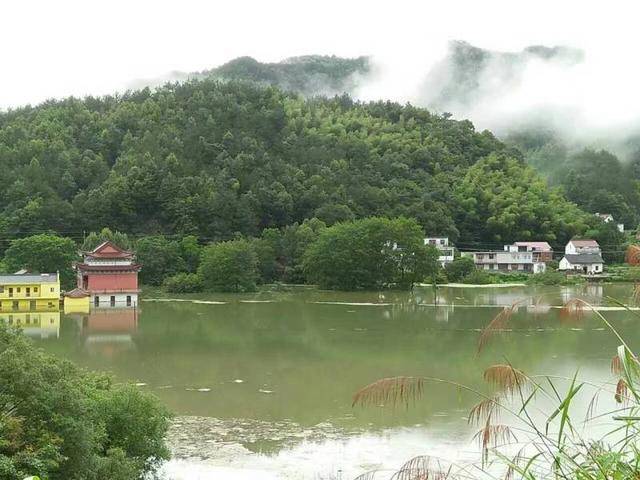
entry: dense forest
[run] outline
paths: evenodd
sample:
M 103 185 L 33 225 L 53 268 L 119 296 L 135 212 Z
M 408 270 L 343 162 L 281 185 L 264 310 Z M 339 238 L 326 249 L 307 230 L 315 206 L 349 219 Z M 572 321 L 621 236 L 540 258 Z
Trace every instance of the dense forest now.
M 105 226 L 137 236 L 149 233 L 195 235 L 202 242 L 232 239 L 239 235 L 257 236 L 266 228 L 281 227 L 315 217 L 329 225 L 342 220 L 374 216 L 415 218 L 428 234 L 441 234 L 468 241 L 502 242 L 540 238 L 558 244 L 584 231 L 593 220 L 544 183 L 524 161 L 520 150 L 507 146 L 487 131 L 477 132 L 470 121 L 457 121 L 416 107 L 388 102 L 358 103 L 346 96 L 309 99 L 271 87 L 209 79 L 132 92 L 119 96 L 53 101 L 0 114 L 0 178 L 4 187 L 0 192 L 0 236 L 6 249 L 8 239 L 51 230 L 81 241 L 84 231 L 98 231 Z

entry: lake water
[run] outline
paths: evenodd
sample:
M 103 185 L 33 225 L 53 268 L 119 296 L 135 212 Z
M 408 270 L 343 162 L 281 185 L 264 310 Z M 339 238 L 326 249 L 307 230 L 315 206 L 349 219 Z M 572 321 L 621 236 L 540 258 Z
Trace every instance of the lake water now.
M 177 416 L 169 437 L 175 458 L 165 467 L 165 477 L 173 479 L 350 479 L 370 469 L 394 469 L 415 455 L 428 454 L 462 462 L 478 452 L 471 439 L 477 428 L 467 425 L 466 415 L 479 398 L 446 385 L 428 385 L 423 399 L 407 409 L 386 407 L 352 408 L 350 399 L 357 389 L 380 378 L 398 375 L 424 375 L 453 380 L 485 392 L 490 390 L 481 378 L 486 366 L 508 362 L 530 374 L 572 375 L 579 369 L 581 378 L 597 381 L 612 381 L 609 366 L 618 342 L 592 314 L 580 320 L 562 317 L 557 307 L 576 296 L 598 305 L 608 305 L 608 295 L 629 303 L 634 288 L 630 285 L 594 285 L 581 287 L 439 288 L 436 307 L 431 287 L 417 288 L 413 292 L 343 293 L 300 288 L 247 295 L 204 295 L 154 301 L 155 295 L 149 291 L 137 310 L 100 310 L 85 314 L 62 315 L 58 326 L 27 329 L 44 349 L 89 368 L 112 372 L 117 379 L 131 381 L 156 394 Z M 479 332 L 504 306 L 524 300 L 510 324 L 511 331 L 496 336 L 481 354 L 476 354 Z M 640 344 L 639 318 L 623 311 L 604 311 L 632 346 Z

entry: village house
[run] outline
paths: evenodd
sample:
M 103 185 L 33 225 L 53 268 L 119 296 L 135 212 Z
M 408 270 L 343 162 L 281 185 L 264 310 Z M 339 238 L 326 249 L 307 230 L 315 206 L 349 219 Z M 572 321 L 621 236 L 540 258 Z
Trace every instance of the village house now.
M 93 307 L 111 306 L 128 307 L 136 306 L 138 302 L 138 273 L 142 267 L 135 262 L 135 256 L 133 252 L 122 249 L 108 241 L 101 244 L 90 252 L 83 252 L 84 261 L 75 265 L 77 276 L 78 293 L 88 292 Z
M 563 271 L 594 275 L 603 273 L 604 262 L 602 258 L 599 244 L 594 240 L 589 239 L 585 240 L 570 240 L 565 247 L 565 254 L 561 260 L 558 269 Z
M 534 263 L 544 262 L 545 264 L 553 260 L 553 251 L 551 246 L 547 242 L 533 241 L 520 241 L 514 243 L 513 246 L 517 247 L 519 252 L 524 252 L 529 251 L 533 253 L 532 258 Z
M 449 245 L 449 241 L 448 237 L 428 237 L 424 239 L 424 244 L 434 246 L 440 251 L 440 255 L 438 259 L 442 267 L 449 263 L 453 262 L 454 258 L 454 249 L 453 245 Z
M 534 252 L 526 247 L 519 247 L 515 245 L 505 245 L 503 251 L 494 251 L 474 252 L 473 257 L 476 268 L 488 271 L 502 272 L 543 273 L 546 269 L 546 264 L 542 261 L 538 261 L 534 260 Z
M 60 283 L 58 273 L 45 273 L 39 274 L 22 271 L 17 273 L 0 275 L 0 311 L 5 312 L 32 311 L 58 309 L 60 296 Z
M 614 218 L 611 214 L 605 213 L 595 213 L 595 216 L 605 223 L 609 223 L 614 222 Z M 618 230 L 622 233 L 624 233 L 624 224 L 620 223 L 617 223 L 616 226 Z

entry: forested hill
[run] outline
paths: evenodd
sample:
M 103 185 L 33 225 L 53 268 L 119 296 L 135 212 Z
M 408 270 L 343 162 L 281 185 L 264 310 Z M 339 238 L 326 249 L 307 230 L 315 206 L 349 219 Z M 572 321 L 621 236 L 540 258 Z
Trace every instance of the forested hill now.
M 276 86 L 286 91 L 299 93 L 307 97 L 320 96 L 330 97 L 344 93 L 353 94 L 367 79 L 372 69 L 370 58 L 365 56 L 354 58 L 320 55 L 307 55 L 305 56 L 291 57 L 279 62 L 267 63 L 260 62 L 249 56 L 236 58 L 220 66 L 205 71 L 188 73 L 175 71 L 156 79 L 139 80 L 132 82 L 131 88 L 142 88 L 146 86 L 159 86 L 168 81 L 186 81 L 192 79 L 212 79 L 224 81 L 250 81 L 263 86 Z
M 307 100 L 274 88 L 234 82 L 220 83 L 210 79 L 133 92 L 120 97 L 69 99 L 0 114 L 0 237 L 4 240 L 50 229 L 73 237 L 105 226 L 131 233 L 195 234 L 203 240 L 227 239 L 239 234 L 258 235 L 264 227 L 288 225 L 314 216 L 330 224 L 341 220 L 375 215 L 415 217 L 430 234 L 444 234 L 470 241 L 502 241 L 533 239 L 561 242 L 587 228 L 588 217 L 543 182 L 520 158 L 518 151 L 509 149 L 489 132 L 476 132 L 471 122 L 448 119 L 419 108 L 383 102 L 362 104 L 345 97 Z

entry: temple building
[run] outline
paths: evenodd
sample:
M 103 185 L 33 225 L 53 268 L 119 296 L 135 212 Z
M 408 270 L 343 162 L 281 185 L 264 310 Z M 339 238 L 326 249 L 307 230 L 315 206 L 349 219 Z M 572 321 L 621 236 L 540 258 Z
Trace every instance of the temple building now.
M 108 241 L 101 244 L 89 252 L 82 252 L 84 261 L 75 265 L 77 273 L 77 287 L 88 293 L 93 307 L 132 307 L 138 304 L 138 273 L 142 267 L 135 262 L 135 256 L 133 252 L 122 249 Z

